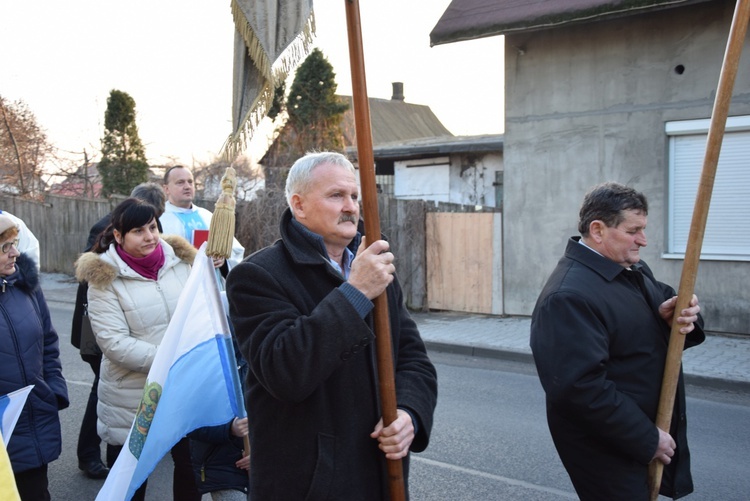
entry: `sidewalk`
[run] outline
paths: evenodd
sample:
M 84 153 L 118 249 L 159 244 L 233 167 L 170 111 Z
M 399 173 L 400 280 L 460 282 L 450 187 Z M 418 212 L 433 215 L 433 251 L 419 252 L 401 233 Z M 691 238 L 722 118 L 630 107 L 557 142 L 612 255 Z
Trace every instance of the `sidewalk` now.
M 504 317 L 448 312 L 412 313 L 428 347 L 437 351 L 444 351 L 480 357 L 490 357 L 533 362 L 529 345 L 530 317 Z M 750 392 L 750 339 L 709 335 L 701 345 L 685 351 L 683 355 L 683 370 L 688 383 L 709 386 L 717 389 Z
M 452 312 L 412 313 L 428 348 L 434 350 L 474 356 L 533 362 L 529 345 L 530 317 L 502 317 Z M 724 390 L 740 391 L 750 393 L 750 339 L 718 336 L 709 336 L 702 345 L 685 351 L 683 357 L 683 368 L 687 382 Z M 42 288 L 48 301 L 75 303 L 77 283 L 74 278 L 63 274 L 42 273 Z

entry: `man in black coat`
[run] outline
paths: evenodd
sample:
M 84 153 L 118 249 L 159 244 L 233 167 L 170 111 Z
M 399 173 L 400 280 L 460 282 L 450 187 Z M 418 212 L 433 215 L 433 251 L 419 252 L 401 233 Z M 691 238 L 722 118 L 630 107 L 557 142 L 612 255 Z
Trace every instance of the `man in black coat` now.
M 416 326 L 405 307 L 388 242 L 372 238 L 368 247 L 360 245 L 358 191 L 354 168 L 344 156 L 337 153 L 311 153 L 298 160 L 290 169 L 285 190 L 289 207 L 281 219 L 281 240 L 245 259 L 231 271 L 226 282 L 230 314 L 243 356 L 249 364 L 246 391 L 251 452 L 249 499 L 387 500 L 386 459 L 404 459 L 404 478 L 408 479 L 408 453 L 424 451 L 428 444 L 437 397 L 437 376 Z M 397 402 L 397 419 L 387 427 L 382 427 L 372 315 L 373 299 L 385 292 L 388 304 Z
M 656 280 L 648 266 L 640 260 L 639 249 L 647 244 L 645 231 L 648 208 L 645 196 L 633 189 L 614 183 L 595 186 L 585 197 L 578 220 L 581 237 L 569 240 L 566 251 L 542 291 L 532 315 L 531 346 L 541 383 L 546 393 L 548 425 L 557 450 L 581 500 L 649 500 L 647 465 L 653 460 L 665 463 L 661 493 L 676 499 L 693 491 L 686 431 L 684 382 L 681 373 L 670 432 L 656 428 L 655 422 L 676 298 L 673 288 Z M 686 335 L 686 348 L 699 344 L 705 339 L 698 301 L 694 295 L 688 308 L 676 315 L 681 334 Z

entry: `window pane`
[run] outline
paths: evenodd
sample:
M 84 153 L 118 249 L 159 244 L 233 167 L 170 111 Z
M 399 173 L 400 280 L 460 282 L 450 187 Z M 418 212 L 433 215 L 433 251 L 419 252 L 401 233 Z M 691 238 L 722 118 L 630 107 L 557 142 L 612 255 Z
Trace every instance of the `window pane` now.
M 702 248 L 702 255 L 718 255 L 728 258 L 734 257 L 750 258 L 750 131 L 725 133 L 715 179 Z M 670 192 L 670 253 L 685 253 L 686 246 L 705 154 L 706 134 L 674 136 L 670 138 L 671 165 Z

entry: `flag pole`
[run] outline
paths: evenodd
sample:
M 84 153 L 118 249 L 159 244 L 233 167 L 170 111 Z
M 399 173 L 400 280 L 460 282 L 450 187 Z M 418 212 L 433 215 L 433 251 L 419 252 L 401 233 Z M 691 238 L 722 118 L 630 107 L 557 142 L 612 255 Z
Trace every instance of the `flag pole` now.
M 735 79 L 750 17 L 750 0 L 738 0 L 736 6 L 722 66 L 709 129 L 703 166 L 694 208 L 676 306 L 674 312 L 674 320 L 679 316 L 681 311 L 688 307 L 693 295 L 710 201 Z M 679 332 L 681 325 L 673 320 L 672 325 L 662 386 L 656 421 L 657 427 L 669 433 L 681 364 L 682 353 L 684 348 L 685 336 Z M 653 460 L 649 469 L 650 499 L 654 501 L 658 498 L 664 465 L 659 460 Z
M 206 256 L 214 258 L 222 258 L 226 261 L 231 256 L 235 227 L 235 213 L 236 201 L 234 195 L 237 183 L 236 172 L 231 166 L 226 169 L 221 179 L 222 192 L 215 205 L 215 209 L 211 219 L 208 241 L 206 248 Z M 250 453 L 250 446 L 249 437 L 246 433 L 243 437 L 243 456 L 247 457 Z M 214 271 L 220 291 L 223 289 L 218 270 Z M 241 390 L 237 401 L 244 403 Z M 242 416 L 237 416 L 238 418 L 247 417 L 246 413 Z
M 369 244 L 377 240 L 381 234 L 375 178 L 370 112 L 366 84 L 359 4 L 359 0 L 344 0 L 346 5 L 347 26 L 356 132 L 359 170 L 365 229 Z M 391 340 L 386 292 L 374 299 L 374 320 L 378 368 L 378 376 L 383 423 L 386 427 L 397 419 L 397 409 Z M 390 501 L 400 501 L 405 499 L 405 493 L 402 460 L 386 460 L 390 497 Z

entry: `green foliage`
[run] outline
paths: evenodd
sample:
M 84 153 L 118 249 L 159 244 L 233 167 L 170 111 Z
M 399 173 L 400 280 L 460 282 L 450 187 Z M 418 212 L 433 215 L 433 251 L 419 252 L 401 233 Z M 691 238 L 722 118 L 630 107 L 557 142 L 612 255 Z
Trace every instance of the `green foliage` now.
M 335 94 L 337 86 L 335 82 L 335 74 L 331 65 L 319 49 L 315 49 L 302 64 L 298 69 L 287 100 L 287 108 L 290 123 L 298 130 L 305 127 L 323 125 L 329 128 L 339 125 L 344 113 L 348 107 L 337 99 Z
M 129 194 L 135 186 L 148 180 L 148 171 L 149 167 L 145 155 L 145 150 L 139 137 L 138 130 L 136 123 L 135 100 L 125 92 L 112 90 L 107 101 L 107 109 L 105 113 L 105 133 L 102 142 L 102 158 L 98 165 L 98 170 L 102 179 L 102 196 L 108 196 L 114 194 Z
M 284 100 L 286 87 L 285 82 L 281 82 L 281 84 L 274 89 L 274 94 L 272 104 L 267 114 L 270 119 L 274 120 L 281 112 L 284 108 Z
M 310 150 L 343 151 L 345 145 L 340 124 L 349 105 L 336 98 L 335 73 L 331 65 L 319 49 L 315 49 L 298 68 L 286 102 L 286 108 L 288 119 L 268 153 L 264 162 L 267 166 L 288 167 L 298 158 Z

